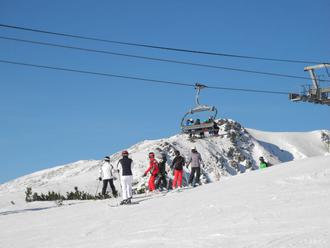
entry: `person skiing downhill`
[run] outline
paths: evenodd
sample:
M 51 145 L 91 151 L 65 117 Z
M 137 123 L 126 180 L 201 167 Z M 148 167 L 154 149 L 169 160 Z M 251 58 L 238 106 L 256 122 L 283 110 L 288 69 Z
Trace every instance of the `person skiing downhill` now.
M 102 162 L 102 164 L 99 173 L 99 180 L 101 181 L 103 180 L 102 194 L 104 198 L 106 195 L 106 191 L 108 183 L 109 183 L 114 197 L 117 197 L 117 191 L 115 187 L 113 182 L 114 178 L 114 168 L 112 164 L 110 162 L 110 157 L 108 156 L 106 156 Z
M 195 146 L 191 148 L 191 155 L 189 160 L 187 163 L 186 167 L 188 168 L 191 163 L 191 171 L 188 184 L 192 186 L 195 186 L 196 184 L 200 184 L 201 165 L 202 163 L 204 167 L 204 163 L 199 152 L 197 150 Z M 196 174 L 195 184 L 193 185 L 195 174 Z
M 123 200 L 121 201 L 120 205 L 127 204 L 131 204 L 132 194 L 132 188 L 133 176 L 132 172 L 133 164 L 133 160 L 129 158 L 128 157 L 129 153 L 126 150 L 122 152 L 122 157 L 117 163 L 118 173 L 120 173 L 121 177 L 122 197 Z
M 174 177 L 172 187 L 174 189 L 176 189 L 177 185 L 180 189 L 182 186 L 183 167 L 184 166 L 185 162 L 185 161 L 184 157 L 180 156 L 180 152 L 177 150 L 175 150 L 175 157 L 172 162 L 171 167 L 174 171 Z
M 156 188 L 161 188 L 161 190 L 166 189 L 167 189 L 167 181 L 166 177 L 167 173 L 166 170 L 166 166 L 167 158 L 165 153 L 162 153 L 162 157 L 161 160 L 158 164 L 159 169 L 158 180 L 156 184 Z
M 146 176 L 149 171 L 151 175 L 150 176 L 148 184 L 149 190 L 150 192 L 155 190 L 155 180 L 159 171 L 158 164 L 157 160 L 155 158 L 155 154 L 152 152 L 150 152 L 149 155 L 149 166 L 147 170 L 145 172 L 143 176 Z
M 268 163 L 265 161 L 263 157 L 260 157 L 259 160 L 260 161 L 259 168 L 262 169 L 267 168 L 268 167 Z

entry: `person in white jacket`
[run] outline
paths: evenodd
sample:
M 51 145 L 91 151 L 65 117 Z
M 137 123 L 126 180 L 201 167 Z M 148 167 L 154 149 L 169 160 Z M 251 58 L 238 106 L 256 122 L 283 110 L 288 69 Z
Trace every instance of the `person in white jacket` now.
M 108 156 L 106 156 L 103 161 L 101 166 L 100 171 L 99 179 L 100 181 L 103 180 L 103 182 L 102 195 L 105 196 L 106 194 L 107 186 L 109 183 L 114 197 L 117 197 L 117 191 L 115 187 L 113 182 L 114 178 L 114 168 L 112 164 L 110 162 L 110 157 Z

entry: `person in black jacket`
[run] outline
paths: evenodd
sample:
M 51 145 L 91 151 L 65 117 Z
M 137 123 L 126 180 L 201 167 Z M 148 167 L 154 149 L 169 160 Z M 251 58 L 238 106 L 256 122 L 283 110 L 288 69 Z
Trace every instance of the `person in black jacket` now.
M 167 177 L 166 166 L 167 158 L 165 153 L 162 153 L 162 158 L 159 162 L 158 164 L 159 170 L 158 177 L 159 177 L 157 182 L 156 184 L 156 188 L 160 188 L 160 190 L 166 189 L 167 187 Z
M 132 195 L 132 188 L 133 176 L 132 172 L 133 164 L 133 160 L 128 157 L 129 154 L 126 150 L 122 152 L 122 158 L 118 161 L 117 166 L 118 172 L 120 173 L 122 192 L 122 197 L 123 199 L 120 204 L 129 204 L 131 203 Z
M 175 152 L 175 157 L 171 165 L 171 169 L 174 169 L 174 177 L 172 187 L 174 189 L 176 189 L 177 185 L 180 189 L 182 186 L 182 180 L 183 172 L 183 168 L 185 164 L 185 160 L 184 157 L 180 156 L 180 153 L 177 149 Z

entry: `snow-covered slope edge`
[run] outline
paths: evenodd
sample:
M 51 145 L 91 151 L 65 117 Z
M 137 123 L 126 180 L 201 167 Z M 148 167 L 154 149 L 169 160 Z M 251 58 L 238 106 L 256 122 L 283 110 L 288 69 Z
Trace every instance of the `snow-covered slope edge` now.
M 115 200 L 110 200 L 82 202 L 61 207 L 47 206 L 42 203 L 32 203 L 27 206 L 15 206 L 0 213 L 0 248 L 27 247 L 67 248 L 108 247 L 176 247 L 181 246 L 194 247 L 263 247 L 267 248 L 274 247 L 320 247 L 325 248 L 330 246 L 330 156 L 320 156 L 286 163 L 263 170 L 258 170 L 247 174 L 243 174 L 180 193 L 170 193 L 163 197 L 153 198 L 142 198 L 140 204 L 126 207 L 111 208 L 107 205 Z

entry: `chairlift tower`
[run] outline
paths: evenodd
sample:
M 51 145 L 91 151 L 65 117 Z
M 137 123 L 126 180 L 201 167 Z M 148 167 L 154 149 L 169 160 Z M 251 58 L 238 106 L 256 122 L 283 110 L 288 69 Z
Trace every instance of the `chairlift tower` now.
M 313 103 L 318 104 L 325 104 L 330 106 L 330 87 L 328 87 L 324 88 L 320 87 L 319 79 L 317 77 L 315 70 L 325 68 L 330 68 L 330 64 L 324 63 L 325 64 L 321 64 L 313 66 L 308 66 L 304 68 L 304 71 L 308 71 L 311 77 L 312 81 L 312 85 L 309 86 L 309 89 L 304 89 L 304 90 L 301 94 L 295 93 L 290 93 L 289 95 L 289 99 L 294 102 L 296 102 L 300 101 Z

